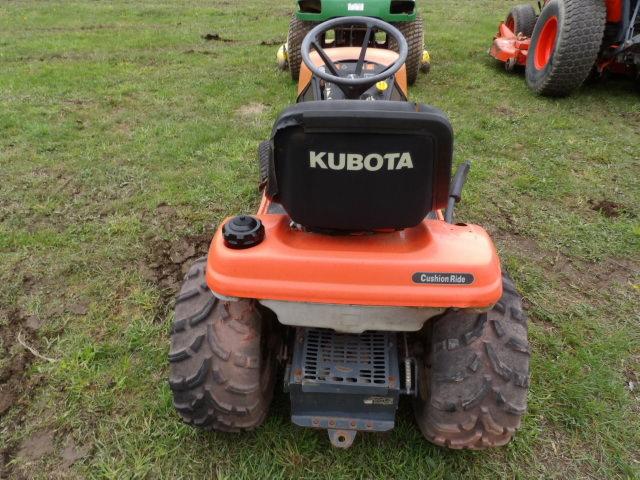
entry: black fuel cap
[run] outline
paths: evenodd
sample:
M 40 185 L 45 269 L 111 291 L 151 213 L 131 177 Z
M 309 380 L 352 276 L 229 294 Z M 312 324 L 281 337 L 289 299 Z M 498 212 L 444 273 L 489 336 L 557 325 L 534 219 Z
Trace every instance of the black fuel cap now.
M 223 227 L 223 237 L 225 245 L 230 248 L 237 249 L 243 249 L 255 246 L 263 241 L 265 233 L 264 226 L 260 220 L 252 216 L 245 215 L 236 216 L 229 220 Z

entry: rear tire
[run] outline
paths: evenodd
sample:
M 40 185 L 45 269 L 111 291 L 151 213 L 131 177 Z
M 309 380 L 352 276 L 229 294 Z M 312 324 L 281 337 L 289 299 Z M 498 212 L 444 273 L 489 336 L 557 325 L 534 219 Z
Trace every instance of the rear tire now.
M 543 8 L 532 34 L 526 66 L 526 79 L 529 86 L 536 93 L 547 96 L 564 96 L 576 89 L 586 80 L 598 56 L 602 42 L 605 26 L 606 7 L 602 0 L 550 0 Z M 553 31 L 558 32 L 554 37 Z
M 424 30 L 422 18 L 418 17 L 413 21 L 393 23 L 392 25 L 398 29 L 402 33 L 406 40 L 408 45 L 408 53 L 406 63 L 407 79 L 408 85 L 413 85 L 417 78 L 422 62 L 422 57 L 424 49 Z M 389 48 L 398 53 L 399 49 L 395 42 L 390 41 Z
M 420 368 L 419 395 L 414 404 L 417 422 L 425 438 L 438 445 L 456 449 L 481 449 L 507 444 L 519 426 L 526 409 L 526 400 L 529 381 L 529 350 L 527 338 L 527 320 L 522 308 L 521 300 L 509 275 L 503 274 L 503 296 L 490 312 L 481 314 L 471 314 L 463 312 L 450 312 L 434 321 L 429 342 Z
M 254 301 L 244 299 L 232 302 L 222 302 L 214 296 L 205 281 L 206 258 L 200 258 L 189 270 L 176 301 L 175 318 L 171 335 L 170 366 L 169 384 L 173 394 L 173 403 L 181 418 L 187 423 L 208 430 L 232 431 L 251 430 L 261 425 L 266 417 L 273 393 L 275 378 L 275 354 L 277 341 L 269 322 L 263 318 Z
M 506 26 L 516 35 L 520 34 L 527 37 L 531 37 L 536 23 L 537 16 L 534 7 L 529 4 L 521 4 L 523 5 L 518 5 L 512 8 L 505 21 Z
M 262 141 L 259 145 L 258 150 L 259 172 L 260 176 L 259 185 L 259 189 L 260 191 L 264 190 L 267 185 L 269 180 L 270 160 L 271 152 L 270 141 Z
M 301 52 L 301 45 L 307 33 L 315 26 L 314 22 L 303 21 L 298 19 L 294 13 L 289 26 L 287 42 L 287 48 L 289 68 L 292 79 L 297 82 L 299 77 L 302 59 Z

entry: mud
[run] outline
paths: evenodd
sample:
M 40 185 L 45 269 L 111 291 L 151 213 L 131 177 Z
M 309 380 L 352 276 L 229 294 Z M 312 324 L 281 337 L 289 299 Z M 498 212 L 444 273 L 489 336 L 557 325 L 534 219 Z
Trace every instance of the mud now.
M 22 338 L 32 343 L 34 339 L 34 333 L 23 327 L 26 320 L 17 308 L 7 312 L 0 312 L 1 316 L 5 317 L 7 321 L 0 324 L 0 353 L 2 357 L 0 361 L 0 418 L 13 413 L 14 409 L 19 409 L 20 399 L 34 386 L 25 380 L 24 375 L 25 371 L 33 360 L 33 357 L 20 346 L 17 340 L 18 333 L 23 329 Z M 10 478 L 11 468 L 7 465 L 15 454 L 15 446 L 6 446 L 0 453 L 0 478 Z M 16 421 L 9 428 L 18 428 L 21 421 L 19 412 Z
M 87 314 L 89 309 L 89 307 L 87 303 L 82 301 L 79 301 L 79 302 L 72 304 L 68 307 L 68 311 L 74 314 L 74 315 L 83 316 Z
M 201 50 L 189 49 L 182 52 L 185 54 L 194 54 L 209 55 L 216 56 L 218 55 L 214 52 L 206 50 Z
M 218 41 L 227 43 L 231 43 L 235 42 L 234 40 L 221 37 L 218 33 L 208 33 L 202 35 L 202 39 L 203 39 L 207 41 Z
M 506 106 L 497 106 L 495 109 L 496 112 L 506 117 L 512 118 L 517 116 L 517 112 L 514 110 Z
M 536 241 L 530 238 L 509 232 L 498 230 L 490 233 L 498 245 L 506 245 L 514 253 L 523 258 L 534 260 L 537 264 L 548 267 L 549 271 L 555 274 L 568 284 L 577 286 L 582 294 L 590 295 L 594 292 L 613 291 L 621 286 L 625 287 L 629 285 L 640 270 L 640 264 L 632 259 L 626 258 L 608 258 L 598 262 L 590 262 L 568 257 L 560 250 L 553 252 L 543 250 Z
M 87 445 L 81 446 L 77 446 L 71 439 L 62 451 L 61 454 L 62 461 L 60 466 L 64 469 L 68 469 L 75 463 L 79 460 L 83 459 L 88 455 L 90 451 L 90 447 Z
M 34 315 L 28 315 L 24 321 L 24 325 L 30 330 L 34 332 L 38 330 L 46 323 L 46 319 L 42 317 Z
M 152 254 L 147 264 L 148 268 L 143 268 L 143 272 L 147 278 L 155 283 L 169 296 L 174 296 L 179 290 L 184 276 L 193 262 L 198 258 L 206 255 L 213 233 L 189 236 L 174 241 L 173 242 L 156 238 L 151 249 Z
M 19 310 L 15 309 L 9 312 L 6 316 L 8 320 L 7 324 L 0 327 L 0 345 L 2 345 L 4 357 L 2 363 L 0 363 L 0 392 L 6 393 L 8 390 L 6 384 L 10 383 L 15 377 L 20 377 L 25 369 L 31 361 L 30 354 L 23 349 L 17 341 L 17 337 L 23 326 L 25 319 Z M 23 338 L 29 338 L 30 334 L 27 332 L 23 332 Z
M 151 255 L 146 265 L 141 265 L 140 270 L 147 279 L 158 286 L 160 290 L 160 297 L 156 308 L 155 317 L 155 322 L 163 322 L 173 305 L 173 301 L 180 289 L 185 274 L 196 259 L 206 255 L 213 233 L 185 237 L 172 242 L 166 240 L 156 239 L 152 242 Z
M 276 39 L 271 39 L 269 40 L 265 40 L 261 41 L 259 45 L 264 46 L 279 46 L 286 42 Z
M 18 336 L 26 344 L 42 352 L 42 348 L 38 332 L 49 320 L 64 313 L 63 303 L 54 300 L 47 304 L 38 315 L 25 313 L 17 304 L 6 306 L 0 304 L 0 417 L 11 419 L 4 424 L 4 432 L 8 433 L 19 430 L 22 426 L 26 409 L 35 395 L 42 380 L 42 376 L 36 373 L 27 376 L 27 371 L 36 358 L 21 345 Z M 32 444 L 26 443 L 22 445 L 4 444 L 0 450 L 0 478 L 18 478 L 9 463 L 18 454 L 32 459 L 45 444 L 43 439 L 34 439 Z M 47 282 L 26 273 L 22 278 L 20 292 L 27 296 L 41 294 L 49 288 Z
M 16 457 L 27 460 L 36 460 L 41 458 L 46 455 L 51 454 L 54 450 L 54 432 L 46 430 L 34 433 L 31 437 L 27 438 L 20 446 Z
M 609 218 L 616 217 L 620 216 L 622 210 L 622 206 L 615 202 L 604 199 L 599 201 L 590 200 L 589 203 L 591 206 L 592 210 L 596 211 L 600 213 Z
M 0 417 L 11 408 L 16 400 L 16 396 L 8 387 L 6 391 L 0 390 Z

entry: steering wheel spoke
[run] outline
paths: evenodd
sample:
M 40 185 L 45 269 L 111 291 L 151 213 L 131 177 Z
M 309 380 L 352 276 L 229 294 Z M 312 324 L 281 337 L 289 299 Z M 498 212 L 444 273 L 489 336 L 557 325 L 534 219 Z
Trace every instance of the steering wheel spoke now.
M 362 75 L 363 68 L 367 50 L 369 45 L 373 27 L 371 24 L 367 24 L 367 31 L 366 31 L 358 60 L 355 71 L 355 75 L 358 77 Z
M 318 54 L 324 63 L 325 67 L 330 71 L 333 76 L 339 77 L 341 76 L 334 63 L 333 62 L 316 40 L 311 41 L 311 45 Z

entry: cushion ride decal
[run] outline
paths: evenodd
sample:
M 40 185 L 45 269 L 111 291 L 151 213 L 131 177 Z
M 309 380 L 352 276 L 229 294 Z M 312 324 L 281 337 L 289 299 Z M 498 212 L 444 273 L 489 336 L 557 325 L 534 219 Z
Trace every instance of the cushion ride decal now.
M 471 285 L 474 281 L 474 276 L 469 273 L 454 273 L 444 272 L 440 273 L 436 272 L 415 272 L 412 277 L 413 282 L 418 284 L 435 285 Z

